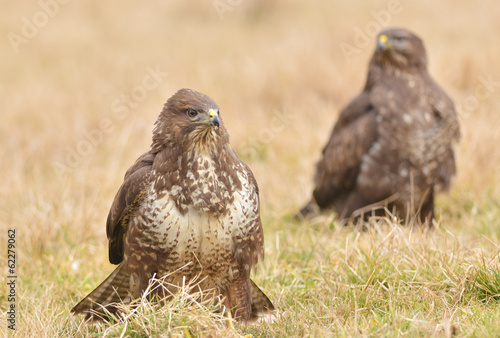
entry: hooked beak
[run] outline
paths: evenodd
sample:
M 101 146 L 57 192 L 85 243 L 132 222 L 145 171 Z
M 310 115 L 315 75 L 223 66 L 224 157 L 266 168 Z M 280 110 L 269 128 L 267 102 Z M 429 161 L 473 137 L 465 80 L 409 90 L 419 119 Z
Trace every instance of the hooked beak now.
M 383 34 L 379 36 L 377 43 L 377 50 L 382 51 L 388 50 L 391 47 L 389 43 L 388 42 L 388 37 L 384 34 Z
M 219 121 L 218 114 L 214 109 L 210 109 L 209 114 L 209 124 L 213 125 L 211 126 L 219 127 Z

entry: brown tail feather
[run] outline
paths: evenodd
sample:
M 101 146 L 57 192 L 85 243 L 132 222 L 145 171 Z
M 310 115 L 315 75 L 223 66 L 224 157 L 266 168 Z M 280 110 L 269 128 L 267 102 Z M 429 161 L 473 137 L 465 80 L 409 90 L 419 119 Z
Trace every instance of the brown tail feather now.
M 129 292 L 130 286 L 130 276 L 123 267 L 121 263 L 105 280 L 88 295 L 76 305 L 72 308 L 71 312 L 75 314 L 85 314 L 89 317 L 94 317 L 95 314 L 104 313 L 103 306 L 108 311 L 114 314 L 117 310 L 117 308 L 111 304 L 114 304 L 122 302 L 126 304 L 131 302 L 131 297 Z
M 269 299 L 257 285 L 250 279 L 250 288 L 252 312 L 252 318 L 256 318 L 262 315 L 267 314 L 275 309 L 272 303 Z
M 293 217 L 295 221 L 299 221 L 303 220 L 308 217 L 318 215 L 320 212 L 320 210 L 314 199 L 312 199 L 299 211 L 295 213 Z

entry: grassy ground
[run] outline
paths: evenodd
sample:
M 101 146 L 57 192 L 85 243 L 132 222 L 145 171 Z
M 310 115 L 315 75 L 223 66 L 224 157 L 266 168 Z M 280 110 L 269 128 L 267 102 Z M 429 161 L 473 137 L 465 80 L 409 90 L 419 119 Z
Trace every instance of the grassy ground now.
M 319 336 L 452 336 L 498 336 L 500 332 L 500 265 L 498 259 L 500 239 L 500 148 L 500 94 L 500 46 L 498 42 L 500 7 L 495 0 L 481 2 L 431 1 L 374 1 L 367 3 L 308 1 L 208 1 L 203 3 L 176 1 L 141 4 L 132 2 L 46 1 L 28 3 L 4 2 L 1 21 L 0 86 L 1 105 L 0 150 L 0 223 L 2 252 L 7 253 L 7 229 L 16 229 L 16 331 L 7 330 L 7 310 L 10 305 L 7 260 L 0 260 L 1 332 L 21 336 L 186 336 L 190 335 Z M 183 86 L 206 93 L 218 102 L 234 148 L 253 170 L 261 188 L 262 212 L 266 238 L 266 257 L 254 276 L 282 314 L 274 324 L 228 325 L 227 321 L 181 294 L 165 308 L 145 303 L 127 322 L 92 327 L 69 315 L 70 308 L 114 269 L 108 262 L 104 220 L 127 167 L 150 146 L 152 126 L 166 99 Z M 306 222 L 295 222 L 290 216 L 309 199 L 313 169 L 339 110 L 363 87 L 376 29 L 382 26 L 404 26 L 420 34 L 427 46 L 431 72 L 458 106 L 463 138 L 457 148 L 458 175 L 450 193 L 438 196 L 436 229 L 428 233 L 390 218 L 375 220 L 368 232 L 338 225 L 333 215 L 325 215 Z

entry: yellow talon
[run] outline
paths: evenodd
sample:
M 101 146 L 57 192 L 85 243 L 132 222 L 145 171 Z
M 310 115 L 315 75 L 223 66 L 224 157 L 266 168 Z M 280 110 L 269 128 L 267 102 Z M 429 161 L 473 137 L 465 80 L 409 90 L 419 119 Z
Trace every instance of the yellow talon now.
M 229 310 L 227 315 L 228 315 L 229 322 L 228 320 L 228 328 L 233 329 L 234 329 L 234 327 L 232 319 L 231 313 Z

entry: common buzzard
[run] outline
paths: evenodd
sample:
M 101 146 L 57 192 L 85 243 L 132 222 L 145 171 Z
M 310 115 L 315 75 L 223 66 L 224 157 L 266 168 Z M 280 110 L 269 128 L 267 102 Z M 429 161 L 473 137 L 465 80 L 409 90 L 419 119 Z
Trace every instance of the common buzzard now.
M 313 200 L 300 211 L 303 216 L 314 210 L 314 203 L 322 209 L 334 208 L 340 219 L 357 218 L 361 216 L 366 219 L 371 214 L 384 215 L 383 207 L 395 208 L 400 216 L 408 219 L 417 216 L 418 222 L 432 222 L 434 211 L 434 196 L 437 191 L 448 188 L 456 170 L 452 142 L 459 140 L 459 128 L 453 102 L 428 74 L 426 54 L 422 40 L 414 34 L 404 29 L 387 29 L 378 35 L 376 48 L 369 65 L 367 80 L 363 91 L 342 110 L 334 127 L 330 139 L 323 150 L 323 156 L 317 164 L 314 179 Z
M 259 258 L 263 259 L 264 253 L 263 231 L 260 217 L 259 192 L 254 176 L 248 166 L 239 159 L 229 144 L 229 137 L 221 117 L 218 105 L 210 97 L 190 89 L 181 89 L 167 101 L 155 125 L 151 150 L 140 156 L 125 174 L 124 181 L 115 198 L 107 219 L 107 235 L 109 242 L 109 259 L 112 264 L 118 264 L 116 270 L 100 285 L 72 309 L 73 313 L 83 313 L 90 317 L 102 315 L 104 308 L 112 313 L 117 311 L 116 302 L 126 303 L 141 296 L 153 277 L 165 279 L 164 287 L 172 293 L 187 280 L 198 278 L 201 291 L 215 290 L 216 295 L 224 297 L 223 305 L 231 311 L 232 317 L 241 320 L 249 320 L 273 310 L 273 305 L 266 296 L 249 277 Z

